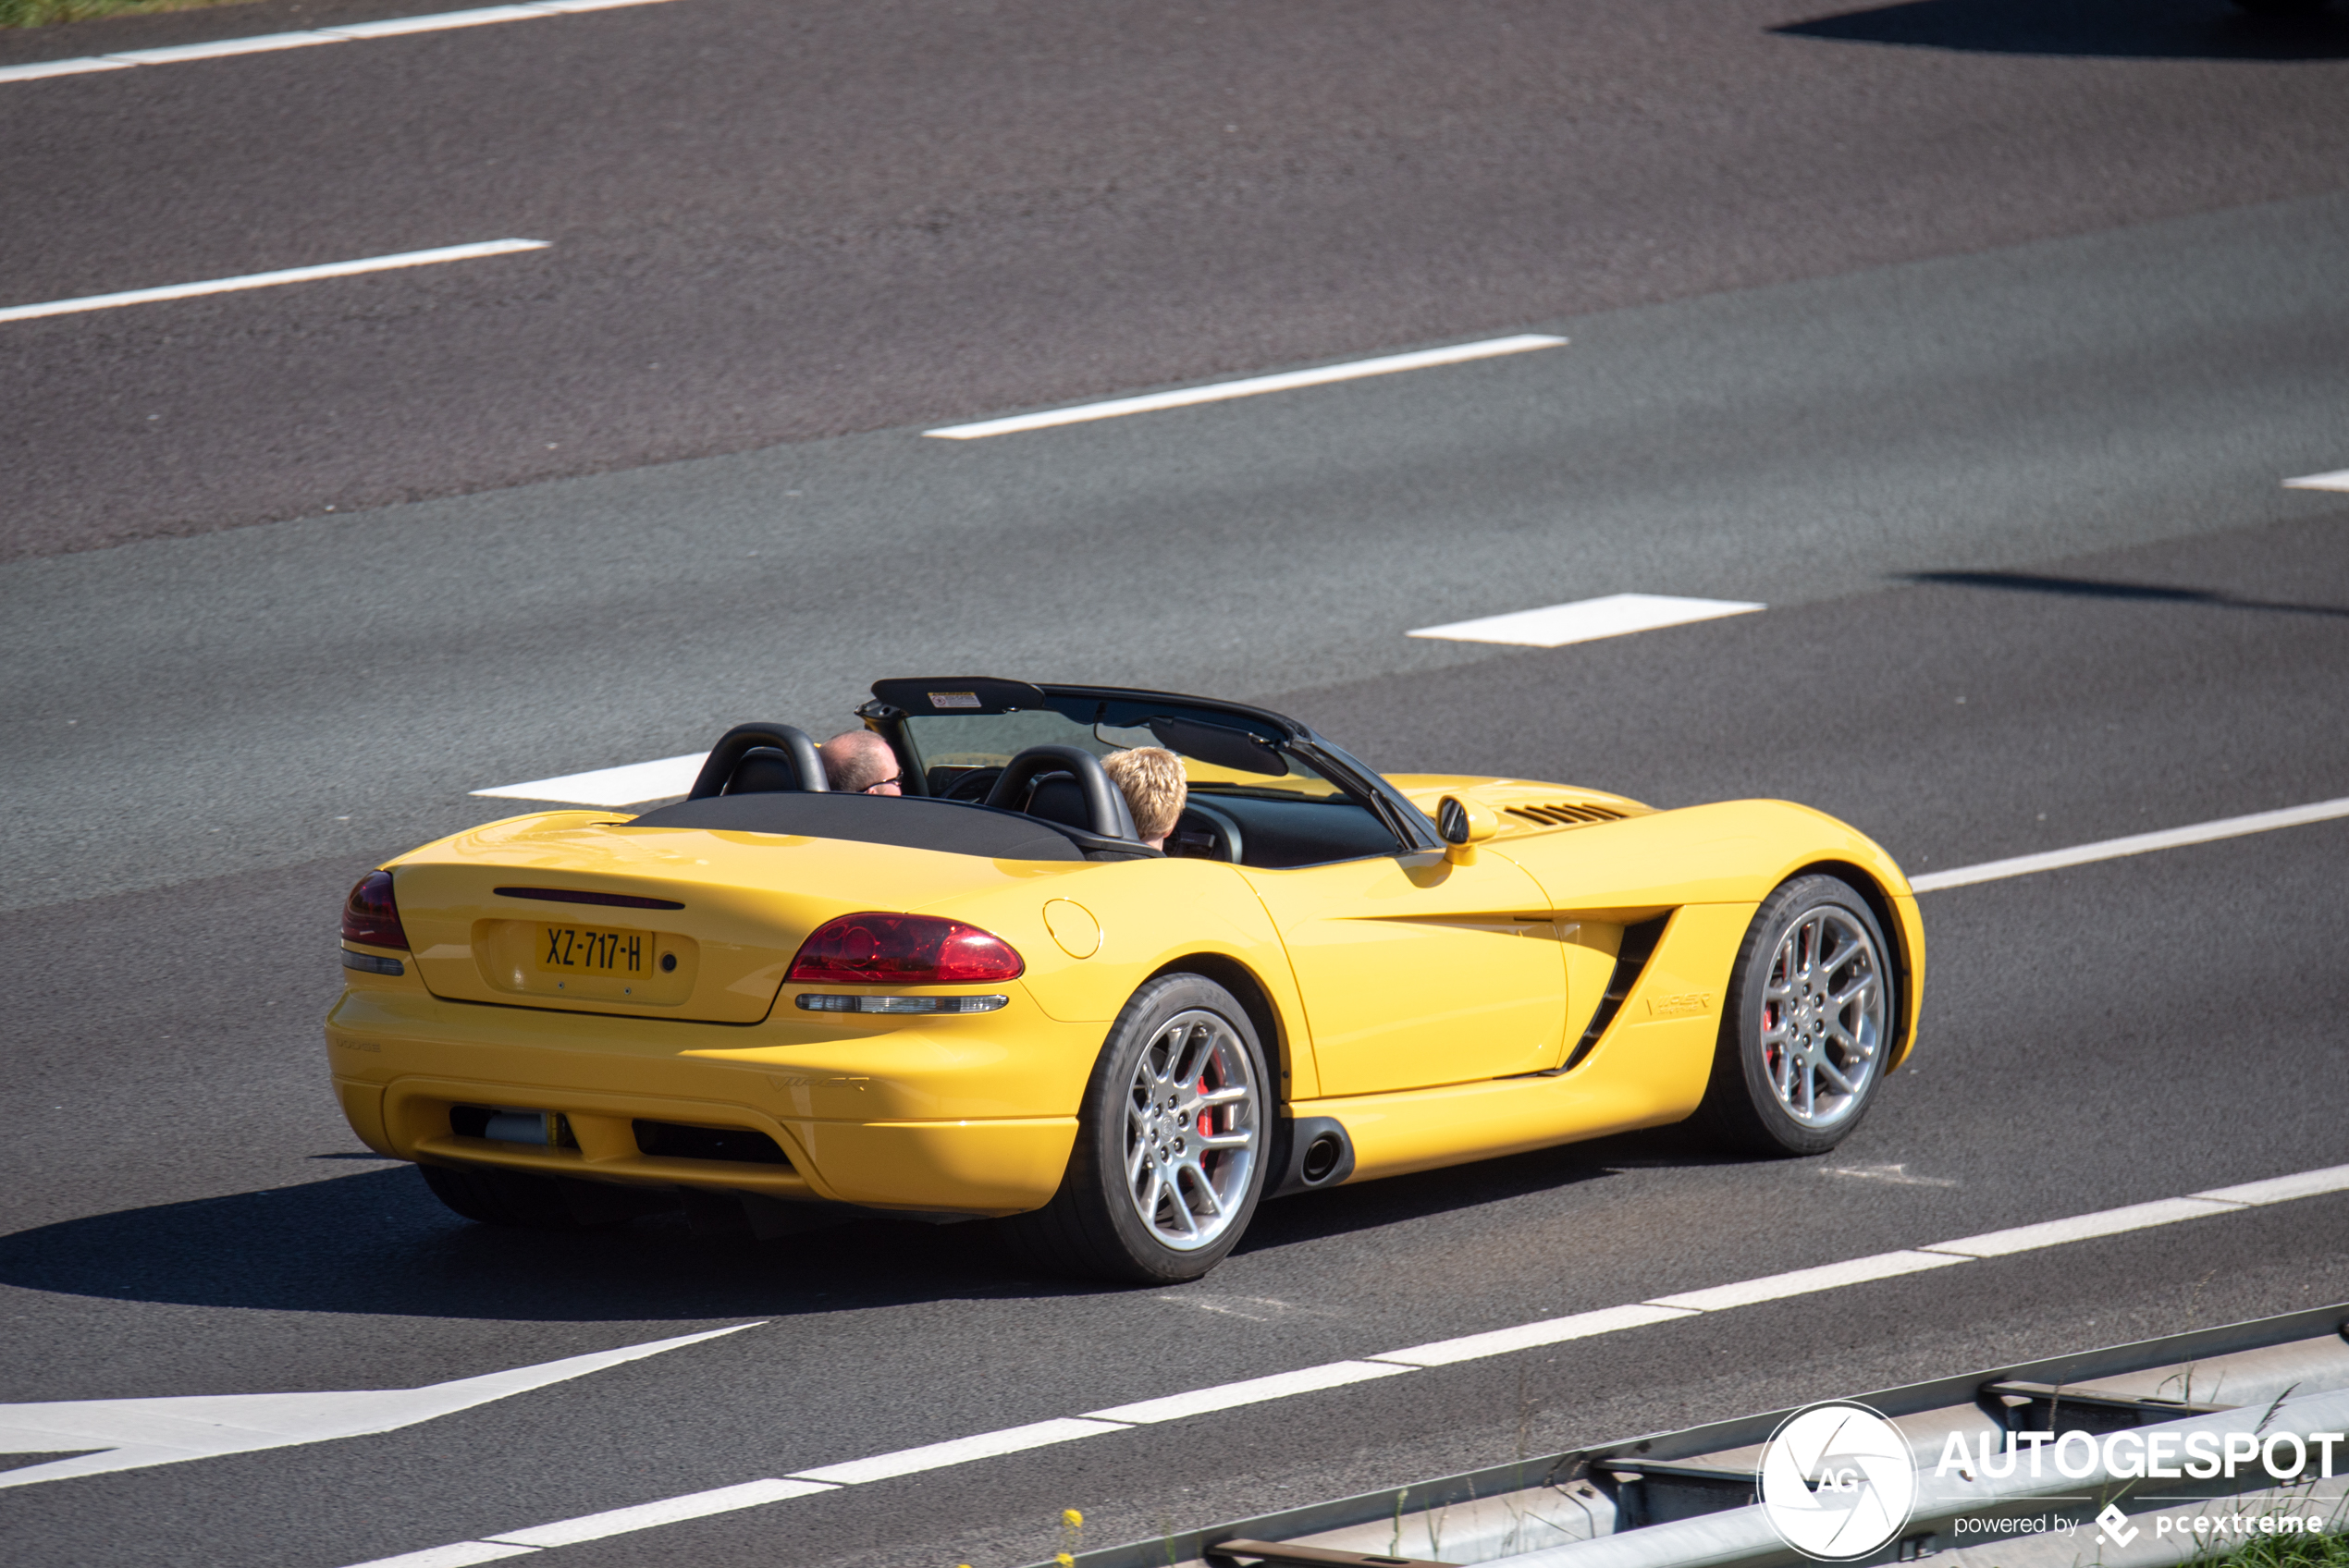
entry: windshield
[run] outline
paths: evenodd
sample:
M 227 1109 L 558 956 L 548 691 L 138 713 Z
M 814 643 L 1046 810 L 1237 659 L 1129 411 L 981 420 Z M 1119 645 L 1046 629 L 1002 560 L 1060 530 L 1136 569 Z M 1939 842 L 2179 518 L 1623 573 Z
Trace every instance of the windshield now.
M 903 721 L 902 738 L 930 794 L 942 795 L 975 770 L 1000 768 L 1024 748 L 1051 743 L 1074 745 L 1102 757 L 1139 746 L 1162 746 L 1182 758 L 1189 790 L 1201 796 L 1248 796 L 1284 800 L 1348 798 L 1338 786 L 1279 743 L 1278 738 L 1241 728 L 1236 716 L 1181 710 L 1170 704 L 1086 699 L 1058 701 L 1053 707 L 997 713 L 909 714 Z

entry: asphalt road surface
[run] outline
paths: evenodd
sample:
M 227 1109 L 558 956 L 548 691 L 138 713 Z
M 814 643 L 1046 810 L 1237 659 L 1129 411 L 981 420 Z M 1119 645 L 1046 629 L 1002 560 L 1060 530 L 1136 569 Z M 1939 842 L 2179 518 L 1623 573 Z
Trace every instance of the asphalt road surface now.
M 0 981 L 10 1095 L 0 1108 L 0 1403 L 412 1387 L 746 1322 L 748 1330 L 385 1435 L 8 1488 L 0 1471 L 0 1555 L 31 1563 L 336 1565 L 1266 1373 L 2348 1159 L 2349 821 L 1928 894 L 1932 967 L 1922 1047 L 1853 1138 L 1824 1160 L 1728 1162 L 1670 1131 L 1280 1202 L 1209 1280 L 1171 1291 L 1106 1290 L 1026 1275 L 977 1227 L 867 1223 L 765 1246 L 650 1220 L 599 1236 L 505 1235 L 465 1225 L 349 1136 L 325 1088 L 334 905 L 375 859 L 509 808 L 467 790 L 691 751 L 744 717 L 836 725 L 873 675 L 956 669 L 1204 689 L 1291 711 L 1379 766 L 1566 778 L 1669 805 L 1748 794 L 1806 800 L 1877 835 L 1913 874 L 2349 793 L 2349 495 L 2283 490 L 2282 478 L 2349 466 L 2349 33 L 2262 30 L 2211 9 L 1936 0 L 1827 18 L 1788 6 L 781 7 L 686 0 L 643 9 L 1 87 L 11 303 L 515 235 L 556 241 L 531 256 L 1 326 L 8 564 L 0 565 Z M 2349 1298 L 2349 1197 L 2333 1195 L 1364 1384 L 566 1549 L 559 1563 L 1002 1568 L 1048 1558 L 1072 1505 L 1096 1545 L 1505 1459 L 2019 1358 Z M 927 440 L 929 423 L 1518 330 L 1571 339 L 1541 353 L 980 442 Z M 1627 590 L 1761 601 L 1765 613 L 1547 651 L 1408 639 L 1412 628 Z M 397 11 L 335 3 L 239 7 L 6 41 L 0 57 L 50 57 Z

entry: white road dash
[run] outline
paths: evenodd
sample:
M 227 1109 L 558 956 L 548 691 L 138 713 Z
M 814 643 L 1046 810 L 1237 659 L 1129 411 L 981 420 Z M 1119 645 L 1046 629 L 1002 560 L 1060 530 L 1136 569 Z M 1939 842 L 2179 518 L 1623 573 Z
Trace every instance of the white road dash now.
M 1091 1418 L 1058 1418 L 796 1473 L 793 1478 L 846 1485 L 868 1483 L 1127 1429 L 1127 1424 Z
M 2227 1213 L 2246 1206 L 2197 1196 L 2162 1200 L 1931 1244 L 1930 1252 L 1971 1258 L 1994 1257 Z
M 470 791 L 474 796 L 615 807 L 685 794 L 691 788 L 708 754 L 701 752 L 613 767 Z
M 487 1543 L 540 1548 L 560 1547 L 837 1489 L 836 1486 L 807 1480 L 762 1479 L 487 1537 Z
M 738 1507 L 762 1506 L 756 1488 L 819 1481 L 830 1484 L 809 1491 L 870 1483 L 1002 1455 L 1347 1385 L 1364 1380 L 1606 1334 L 1942 1268 L 2349 1190 L 2349 1164 L 1905 1250 L 1876 1255 L 1641 1303 L 1588 1312 L 1174 1395 L 796 1473 L 789 1481 L 758 1481 L 355 1564 L 351 1568 L 464 1568 L 578 1540 L 596 1539 Z
M 2344 469 L 2283 480 L 2284 487 L 2313 490 L 2349 492 L 2349 469 Z
M 410 1390 L 187 1396 L 0 1404 L 0 1453 L 86 1451 L 49 1462 L 0 1472 L 0 1488 L 78 1476 L 390 1431 L 751 1327 L 741 1325 Z
M 539 1548 L 480 1541 L 465 1541 L 370 1561 L 352 1568 L 473 1568 L 479 1564 L 535 1554 Z
M 924 435 L 943 439 L 968 440 L 1179 408 L 1565 346 L 1568 339 L 1543 335 L 1519 336 L 1201 386 L 1173 391 L 1117 398 L 1027 414 L 930 429 Z
M 1153 1424 L 1399 1374 L 1410 1369 L 1406 1366 L 1359 1361 L 1342 1361 L 1087 1413 L 1089 1418 L 1130 1424 Z
M 1920 893 L 2026 875 L 2349 816 L 2349 796 L 2305 805 L 2232 817 L 1932 873 L 1912 878 L 1912 888 Z
M 311 30 L 298 31 L 0 67 L 0 81 L 27 80 L 363 41 L 665 2 L 661 0 L 525 0 L 522 3 Z
M 1898 1251 L 1865 1256 L 1758 1279 L 1654 1299 L 1649 1305 L 1713 1312 L 1817 1292 L 1948 1266 L 1962 1259 L 1919 1251 Z
M 138 304 L 277 287 L 315 280 L 452 263 L 548 248 L 550 242 L 511 239 L 447 247 L 212 280 L 9 307 L 0 308 L 0 323 L 113 309 Z
M 1767 607 L 1763 604 L 1635 594 L 1617 594 L 1420 629 L 1406 633 L 1413 638 L 1552 647 L 1759 611 Z
M 1696 1315 L 1698 1309 L 1640 1304 L 1608 1308 L 1479 1333 L 1383 1354 L 1371 1359 L 1421 1367 L 1443 1366 L 1643 1327 Z

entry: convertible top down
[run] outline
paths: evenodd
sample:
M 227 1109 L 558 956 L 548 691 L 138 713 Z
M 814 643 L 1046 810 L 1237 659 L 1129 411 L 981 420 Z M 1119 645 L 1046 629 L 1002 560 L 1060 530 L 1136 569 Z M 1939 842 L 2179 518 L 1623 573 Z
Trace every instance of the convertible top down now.
M 686 800 L 643 813 L 547 811 L 484 825 L 399 857 L 359 882 L 342 917 L 346 990 L 326 1023 L 337 1093 L 354 1131 L 376 1152 L 414 1162 L 450 1208 L 488 1224 L 590 1226 L 682 1203 L 691 1218 L 772 1235 L 871 1210 L 937 1219 L 993 1218 L 1036 1260 L 1070 1272 L 1152 1282 L 1199 1277 L 1232 1249 L 1262 1199 L 1701 1117 L 1726 1144 L 1764 1153 L 1819 1153 L 1847 1135 L 1912 1044 L 1925 956 L 1915 899 L 1891 857 L 1856 830 L 1799 804 L 1753 800 L 1662 812 L 1592 790 L 1509 778 L 1376 774 L 1297 721 L 1246 705 L 1141 691 L 960 678 L 879 680 L 858 715 L 897 754 L 904 797 L 830 792 L 815 742 L 786 725 L 742 725 L 718 742 Z M 1189 800 L 1163 853 L 1142 843 L 1102 757 L 1154 744 L 1182 758 Z

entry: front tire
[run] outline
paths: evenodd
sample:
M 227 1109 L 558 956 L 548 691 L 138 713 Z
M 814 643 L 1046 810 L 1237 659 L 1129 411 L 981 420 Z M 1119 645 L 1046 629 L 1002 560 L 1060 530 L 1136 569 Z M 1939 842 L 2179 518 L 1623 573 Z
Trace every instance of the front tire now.
M 1724 1140 L 1748 1152 L 1772 1156 L 1820 1154 L 1835 1146 L 1860 1124 L 1888 1070 L 1899 1011 L 1888 943 L 1876 915 L 1857 891 L 1837 877 L 1810 875 L 1782 885 L 1757 910 L 1735 962 L 1703 1115 Z
M 1140 1284 L 1177 1283 L 1204 1276 L 1237 1244 L 1261 1196 L 1269 1168 L 1273 1093 L 1262 1047 L 1246 1011 L 1226 989 L 1202 977 L 1183 973 L 1153 979 L 1129 999 L 1110 1030 L 1080 1108 L 1077 1137 L 1060 1189 L 1046 1208 L 1003 1221 L 1009 1236 L 1031 1259 L 1053 1271 Z

